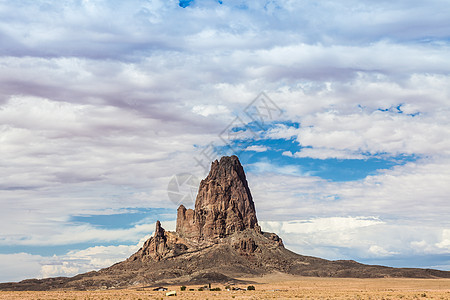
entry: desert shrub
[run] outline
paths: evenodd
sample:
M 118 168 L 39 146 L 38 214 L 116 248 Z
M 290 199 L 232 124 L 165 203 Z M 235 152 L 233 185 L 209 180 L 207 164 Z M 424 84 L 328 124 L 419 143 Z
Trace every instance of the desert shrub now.
M 255 290 L 255 288 L 252 284 L 251 286 L 249 286 L 248 285 L 247 290 Z
M 218 287 L 210 289 L 212 291 L 220 291 L 222 290 Z
M 180 289 L 181 291 L 185 291 L 186 290 L 186 286 L 181 286 Z
M 201 287 L 197 289 L 199 290 L 197 291 L 201 291 L 205 290 Z
M 192 288 L 190 288 L 189 291 L 194 291 L 194 289 Z
M 226 286 L 225 287 L 226 291 L 227 290 L 232 288 L 228 285 Z

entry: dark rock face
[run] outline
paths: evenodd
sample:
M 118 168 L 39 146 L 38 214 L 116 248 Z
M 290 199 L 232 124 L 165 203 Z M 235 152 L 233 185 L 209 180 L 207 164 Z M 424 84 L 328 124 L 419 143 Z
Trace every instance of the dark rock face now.
M 157 221 L 154 236 L 147 240 L 139 251 L 129 259 L 135 260 L 139 258 L 145 260 L 152 259 L 158 261 L 163 257 L 169 252 L 167 245 L 167 236 L 165 235 L 165 231 L 161 226 L 160 221 Z
M 246 178 L 243 167 L 236 156 L 222 157 L 219 162 L 217 160 L 212 163 L 210 172 L 206 178 L 201 181 L 195 205 L 195 210 L 187 209 L 181 205 L 178 210 L 176 231 L 179 235 L 187 238 L 208 239 L 212 239 L 221 238 L 246 229 L 253 229 L 260 232 L 260 228 L 257 221 L 255 207 Z
M 147 240 L 139 251 L 131 256 L 127 261 L 134 261 L 139 260 L 144 262 L 152 260 L 155 261 L 159 261 L 164 258 L 176 256 L 188 250 L 188 247 L 175 235 L 173 233 L 167 232 L 161 227 L 160 221 L 157 221 L 154 236 Z
M 161 225 L 159 221 L 156 222 L 156 227 L 153 239 L 150 239 L 146 241 L 143 248 L 145 252 L 143 255 L 147 255 L 151 256 L 153 253 L 153 257 L 155 260 L 159 260 L 168 252 L 167 245 L 167 238 L 165 234 L 165 230 L 161 227 Z
M 280 246 L 283 246 L 284 248 L 284 245 L 281 238 L 276 234 L 274 233 L 270 233 L 264 232 L 263 235 L 267 238 L 275 242 Z
M 196 222 L 195 212 L 191 209 L 187 209 L 182 205 L 180 205 L 177 211 L 176 232 L 181 236 L 188 238 L 199 238 L 200 236 L 198 222 Z
M 237 241 L 234 245 L 234 248 L 239 251 L 240 254 L 242 255 L 254 253 L 258 248 L 258 246 L 255 241 L 251 238 L 244 238 L 246 239 L 241 239 Z

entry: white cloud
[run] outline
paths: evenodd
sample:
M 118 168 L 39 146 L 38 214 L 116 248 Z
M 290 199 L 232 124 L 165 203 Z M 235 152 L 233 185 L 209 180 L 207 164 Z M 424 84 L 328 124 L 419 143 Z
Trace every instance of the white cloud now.
M 38 228 L 30 228 L 28 223 L 20 228 L 16 229 L 14 235 L 5 230 L 2 233 L 3 237 L 0 241 L 0 245 L 5 246 L 11 245 L 32 246 L 68 245 L 81 243 L 94 242 L 102 243 L 107 242 L 114 242 L 118 243 L 123 242 L 133 242 L 153 231 L 155 224 L 153 223 L 149 224 L 145 223 L 134 225 L 132 228 L 120 229 L 98 228 L 88 224 L 82 225 L 72 225 L 63 219 L 56 219 L 45 222 L 39 222 Z M 161 221 L 162 225 L 168 230 L 175 230 L 175 221 Z M 27 222 L 32 223 L 38 221 L 28 219 Z M 55 229 L 55 223 L 59 225 Z M 26 228 L 29 231 L 25 232 Z
M 282 154 L 283 156 L 292 157 L 293 157 L 293 153 L 290 151 L 283 151 Z
M 141 247 L 143 243 L 149 236 L 144 239 L 141 239 L 137 245 L 99 246 L 91 247 L 86 249 L 75 251 L 69 251 L 67 254 L 58 256 L 56 255 L 44 259 L 40 261 L 41 265 L 40 274 L 40 278 L 63 276 L 73 276 L 77 274 L 108 267 L 127 258 L 137 251 Z
M 250 145 L 252 146 L 248 146 L 244 151 L 249 151 L 260 152 L 264 152 L 268 150 L 268 147 L 259 145 Z
M 6 245 L 14 244 L 17 245 L 26 245 L 30 246 L 39 245 L 43 246 L 60 245 L 66 245 L 80 243 L 91 242 L 95 241 L 100 243 L 103 242 L 112 242 L 116 241 L 120 242 L 129 241 L 127 242 L 133 241 L 153 230 L 154 224 L 147 224 L 137 225 L 129 229 L 102 229 L 94 227 L 90 225 L 72 226 L 62 226 L 56 229 L 52 230 L 49 228 L 53 222 L 49 222 L 48 226 L 40 225 L 47 230 L 42 235 L 34 231 L 28 234 L 7 236 L 1 240 L 1 244 Z M 51 232 L 50 236 L 47 235 Z
M 371 253 L 374 255 L 379 257 L 379 256 L 383 257 L 384 256 L 389 256 L 393 255 L 398 254 L 398 252 L 394 252 L 385 250 L 383 247 L 376 245 L 371 245 L 369 249 L 369 253 Z
M 297 232 L 306 233 L 313 233 L 323 231 L 342 231 L 385 223 L 374 217 L 349 217 L 345 218 L 341 217 L 332 217 L 330 218 L 319 218 L 311 220 L 305 221 L 291 221 L 283 224 L 282 231 L 289 233 Z
M 352 217 L 334 217 L 314 218 L 302 220 L 284 221 L 260 221 L 263 231 L 275 232 L 283 239 L 286 247 L 300 254 L 317 256 L 329 259 L 358 259 L 363 261 L 383 257 L 398 257 L 399 254 L 412 256 L 417 255 L 438 255 L 444 253 L 435 242 L 446 242 L 439 235 L 441 229 L 437 226 L 415 226 L 403 221 L 386 221 L 376 217 Z M 417 241 L 418 237 L 421 241 Z
M 115 263 L 126 259 L 138 250 L 150 235 L 146 235 L 135 245 L 96 246 L 87 248 L 82 250 L 74 250 L 62 255 L 44 256 L 25 253 L 5 254 L 0 254 L 0 266 L 3 271 L 0 276 L 0 282 L 11 281 L 17 281 L 29 278 L 41 278 L 63 276 L 73 276 L 85 272 L 96 270 L 110 266 Z
M 0 268 L 3 270 L 0 274 L 0 282 L 9 282 L 22 280 L 26 278 L 35 278 L 39 275 L 41 268 L 41 261 L 45 258 L 38 255 L 33 255 L 26 253 L 15 253 L 13 254 L 0 254 Z
M 414 219 L 417 224 L 439 224 L 444 227 L 450 225 L 442 212 L 450 210 L 448 201 L 449 187 L 446 183 L 450 177 L 449 170 L 450 161 L 440 158 L 435 160 L 431 159 L 425 159 L 409 163 L 386 170 L 379 170 L 378 173 L 357 181 L 339 182 L 328 181 L 321 178 L 299 173 L 281 173 L 270 167 L 252 170 L 247 176 L 260 216 L 286 220 L 291 220 L 300 216 L 306 218 L 310 216 L 332 216 L 365 215 L 369 212 L 376 216 L 398 219 Z M 271 180 L 266 180 L 269 175 Z
M 206 117 L 208 117 L 210 115 L 225 114 L 229 113 L 229 111 L 227 107 L 222 105 L 213 106 L 211 105 L 196 105 L 198 106 L 194 106 L 192 109 L 193 112 L 203 116 Z
M 274 173 L 292 175 L 298 174 L 296 175 L 302 174 L 302 173 L 301 169 L 297 166 L 292 165 L 282 166 L 278 166 L 271 163 L 267 161 L 260 161 L 249 165 L 250 170 L 251 169 L 257 173 Z
M 355 106 L 350 112 L 329 111 L 306 115 L 301 120 L 302 125 L 299 129 L 282 125 L 276 127 L 267 133 L 267 137 L 275 139 L 295 137 L 302 147 L 307 147 L 296 153 L 286 152 L 282 155 L 298 157 L 308 157 L 322 159 L 330 158 L 349 159 L 364 159 L 366 154 L 373 155 L 381 154 L 386 155 L 412 154 L 419 155 L 448 156 L 450 149 L 449 139 L 443 137 L 450 137 L 450 127 L 447 118 L 442 114 L 449 108 L 443 107 L 436 111 L 420 110 L 420 114 L 415 117 L 396 112 L 382 112 L 375 109 L 370 112 L 363 111 L 356 113 L 359 108 Z M 413 110 L 415 113 L 419 112 L 418 108 Z
M 366 158 L 361 154 L 353 153 L 348 150 L 338 150 L 330 148 L 305 148 L 300 151 L 293 154 L 291 152 L 291 157 L 306 157 L 318 159 L 327 159 L 331 158 L 342 159 L 362 159 Z
M 439 248 L 445 251 L 450 251 L 450 229 L 444 229 L 442 232 L 442 240 L 438 243 L 435 245 Z
M 448 155 L 450 145 L 446 141 L 442 140 L 442 136 L 450 136 L 450 127 L 444 125 L 436 124 L 436 120 L 430 118 L 412 117 L 395 114 L 388 114 L 380 112 L 374 112 L 369 115 L 361 114 L 344 115 L 331 112 L 332 113 L 326 113 L 304 120 L 305 127 L 299 133 L 299 142 L 305 146 L 334 148 L 339 150 L 358 151 L 373 153 L 386 153 L 399 154 L 404 153 Z
M 73 276 L 82 273 L 107 267 L 124 260 L 136 252 L 153 233 L 148 231 L 147 233 L 142 233 L 137 244 L 127 245 L 95 246 L 80 250 L 72 250 L 62 255 L 44 256 L 25 253 L 5 254 L 0 254 L 0 268 L 4 271 L 0 275 L 0 282 L 9 281 L 16 281 L 28 278 L 40 278 L 64 276 Z M 175 221 L 162 221 L 162 227 L 172 232 L 175 228 Z

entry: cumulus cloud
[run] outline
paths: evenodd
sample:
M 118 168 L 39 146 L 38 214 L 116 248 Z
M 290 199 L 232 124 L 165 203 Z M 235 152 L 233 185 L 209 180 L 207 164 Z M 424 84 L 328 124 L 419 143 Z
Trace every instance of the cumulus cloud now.
M 383 247 L 377 245 L 373 245 L 369 247 L 369 253 L 371 253 L 376 256 L 387 256 L 395 254 L 397 254 L 396 252 L 388 251 L 383 248 Z
M 384 220 L 378 217 L 325 217 L 281 222 L 275 221 L 261 221 L 262 230 L 279 233 L 288 248 L 302 254 L 318 256 L 330 259 L 353 259 L 357 258 L 362 261 L 368 261 L 375 258 L 398 258 L 400 254 L 411 257 L 415 255 L 439 255 L 445 253 L 439 248 L 440 243 L 445 243 L 445 239 L 440 236 L 441 229 L 437 226 L 416 226 L 396 221 Z
M 362 155 L 348 150 L 340 150 L 342 149 L 337 150 L 332 148 L 319 147 L 317 148 L 306 148 L 300 151 L 293 154 L 290 152 L 284 152 L 284 155 L 292 157 L 300 157 L 298 158 L 307 157 L 317 159 L 327 159 L 331 158 L 342 159 L 362 159 L 366 158 Z
M 436 246 L 444 251 L 449 251 L 450 247 L 450 229 L 444 229 L 442 232 L 442 240 L 438 243 L 434 246 Z
M 13 281 L 17 281 L 26 278 L 42 278 L 64 276 L 73 276 L 78 274 L 111 266 L 115 263 L 122 261 L 137 251 L 150 236 L 152 236 L 154 231 L 141 232 L 138 237 L 133 237 L 132 229 L 128 233 L 133 241 L 138 240 L 137 244 L 120 244 L 108 246 L 94 246 L 79 250 L 71 250 L 64 254 L 60 255 L 45 256 L 26 253 L 0 254 L 0 268 L 5 271 L 0 274 L 0 282 Z M 162 221 L 162 226 L 167 230 L 175 230 L 175 221 Z M 56 243 L 57 245 L 65 244 L 67 241 L 62 240 Z M 101 242 L 102 238 L 96 236 L 97 241 Z M 50 245 L 43 242 L 42 245 Z M 37 245 L 41 243 L 31 243 Z M 154 223 L 151 227 L 154 228 Z M 81 228 L 76 228 L 77 231 Z
M 26 278 L 35 278 L 40 273 L 41 267 L 40 263 L 44 258 L 44 257 L 21 252 L 22 253 L 6 254 L 0 254 L 0 264 L 2 271 L 0 275 L 0 282 L 9 282 L 22 280 Z
M 0 241 L 3 246 L 12 244 L 19 245 L 36 245 L 45 246 L 74 244 L 86 242 L 95 242 L 99 243 L 110 242 L 125 242 L 123 241 L 131 242 L 136 240 L 140 237 L 147 234 L 154 226 L 154 224 L 149 224 L 137 225 L 130 229 L 116 229 L 118 230 L 96 228 L 90 225 L 72 226 L 63 226 L 54 231 L 48 228 L 54 224 L 49 223 L 46 227 L 43 223 L 41 227 L 46 229 L 43 235 L 34 231 L 20 235 L 7 236 Z M 47 235 L 51 232 L 50 236 Z
M 248 151 L 263 152 L 267 151 L 268 149 L 267 147 L 259 145 L 250 145 L 252 146 L 248 146 L 245 150 L 244 148 L 244 151 Z
M 312 216 L 331 216 L 364 215 L 368 212 L 381 217 L 412 220 L 417 224 L 426 224 L 432 219 L 444 227 L 450 225 L 441 212 L 450 209 L 447 199 L 449 191 L 445 182 L 449 177 L 448 170 L 449 162 L 440 160 L 436 161 L 426 161 L 413 162 L 387 170 L 381 170 L 375 175 L 371 175 L 361 180 L 344 182 L 335 182 L 326 180 L 306 174 L 302 176 L 293 176 L 293 174 L 265 173 L 268 175 L 249 173 L 248 178 L 254 197 L 258 201 L 259 215 L 265 219 L 274 218 L 294 219 L 299 216 L 305 217 Z M 264 179 L 270 174 L 270 181 Z
M 406 154 L 423 154 L 448 155 L 447 151 L 450 149 L 450 145 L 441 137 L 445 136 L 450 136 L 450 128 L 445 125 L 441 126 L 433 119 L 390 114 L 383 114 L 383 112 L 374 112 L 369 115 L 362 114 L 354 115 L 340 115 L 332 112 L 330 113 L 325 113 L 315 120 L 305 120 L 304 124 L 308 125 L 299 132 L 299 142 L 305 146 L 335 148 L 341 150 L 368 152 L 374 154 L 379 153 Z
M 61 276 L 73 276 L 77 274 L 108 267 L 127 258 L 138 250 L 142 245 L 145 240 L 143 238 L 137 245 L 99 246 L 91 247 L 86 249 L 70 251 L 67 254 L 58 256 L 56 255 L 46 258 L 40 260 L 41 267 L 40 270 L 40 277 L 43 278 Z
M 103 268 L 125 259 L 138 250 L 145 240 L 143 237 L 137 245 L 98 246 L 88 248 L 81 250 L 74 250 L 62 255 L 44 256 L 25 253 L 7 254 L 0 254 L 0 265 L 3 271 L 0 277 L 0 282 L 21 280 L 25 278 L 41 278 L 63 276 L 72 276 L 82 273 Z

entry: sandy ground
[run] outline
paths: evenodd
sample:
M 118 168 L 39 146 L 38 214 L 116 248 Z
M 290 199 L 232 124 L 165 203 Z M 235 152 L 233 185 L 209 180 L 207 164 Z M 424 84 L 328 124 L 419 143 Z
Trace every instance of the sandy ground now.
M 256 291 L 230 291 L 224 290 L 224 285 L 212 285 L 212 287 L 220 287 L 222 291 L 198 291 L 199 286 L 188 286 L 187 289 L 195 289 L 195 291 L 180 291 L 180 286 L 167 287 L 177 292 L 177 297 L 167 297 L 163 291 L 155 292 L 151 289 L 141 288 L 122 290 L 84 291 L 20 292 L 0 292 L 0 299 L 112 299 L 171 299 L 175 298 L 188 299 L 450 299 L 450 279 L 352 279 L 320 278 L 300 277 L 278 274 L 274 274 L 259 278 L 246 278 L 255 282 Z M 236 287 L 244 288 L 248 285 L 237 285 Z

